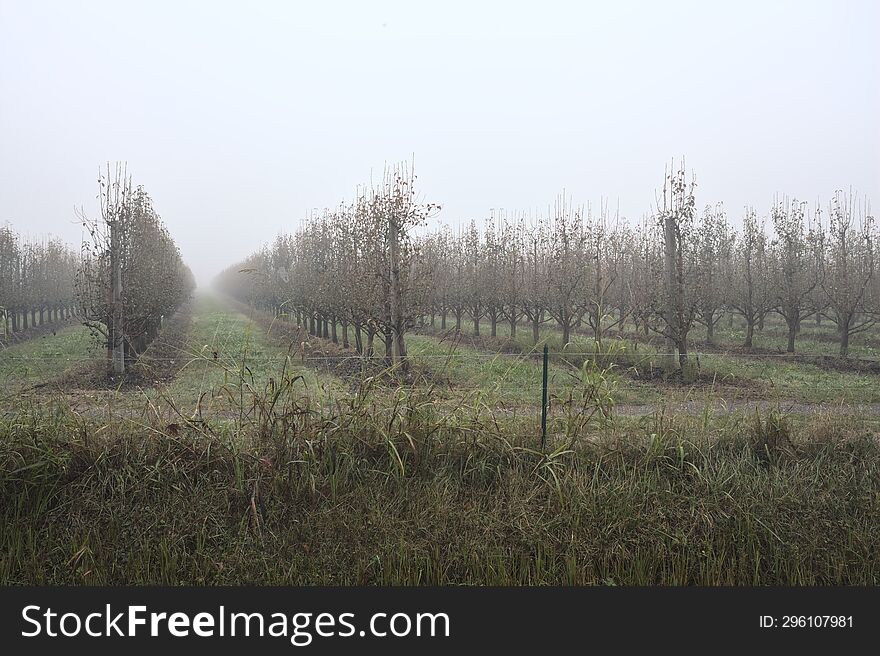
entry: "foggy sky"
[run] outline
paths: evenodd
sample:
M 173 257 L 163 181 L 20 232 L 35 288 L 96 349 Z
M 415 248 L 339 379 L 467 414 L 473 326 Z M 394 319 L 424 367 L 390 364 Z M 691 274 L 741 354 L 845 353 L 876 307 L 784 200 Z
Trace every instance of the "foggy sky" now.
M 764 213 L 776 193 L 826 202 L 835 189 L 850 186 L 880 203 L 880 89 L 878 85 L 880 2 L 847 2 L 459 2 L 58 2 L 0 0 L 0 220 L 30 235 L 57 234 L 76 246 L 81 238 L 73 208 L 96 215 L 97 167 L 108 161 L 125 160 L 135 183 L 144 185 L 201 284 L 284 229 L 292 230 L 310 209 L 335 205 L 390 162 L 414 158 L 423 199 L 442 204 L 441 221 L 453 223 L 487 216 L 490 208 L 544 209 L 564 187 L 577 203 L 607 199 L 633 220 L 651 209 L 669 159 L 683 156 L 696 175 L 698 205 L 722 201 L 735 222 L 748 202 Z

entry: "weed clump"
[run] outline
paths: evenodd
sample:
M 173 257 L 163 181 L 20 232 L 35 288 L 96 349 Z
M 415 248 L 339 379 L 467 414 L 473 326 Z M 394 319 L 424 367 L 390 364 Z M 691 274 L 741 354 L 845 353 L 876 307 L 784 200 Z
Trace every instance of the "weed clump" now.
M 792 441 L 789 426 L 784 416 L 776 410 L 770 410 L 763 419 L 760 413 L 756 410 L 752 434 L 752 450 L 757 461 L 764 465 L 776 464 L 785 458 L 792 458 L 795 454 L 795 447 Z

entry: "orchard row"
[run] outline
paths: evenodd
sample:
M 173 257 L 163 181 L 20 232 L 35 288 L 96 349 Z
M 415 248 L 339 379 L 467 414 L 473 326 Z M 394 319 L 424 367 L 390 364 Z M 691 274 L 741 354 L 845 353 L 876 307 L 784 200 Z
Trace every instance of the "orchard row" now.
M 722 204 L 698 205 L 693 181 L 680 169 L 666 172 L 657 206 L 633 223 L 611 212 L 606 205 L 580 207 L 560 195 L 543 216 L 496 212 L 481 224 L 474 221 L 456 229 L 417 230 L 439 207 L 417 201 L 412 177 L 392 171 L 379 187 L 360 191 L 354 200 L 311 217 L 295 232 L 285 234 L 219 276 L 216 285 L 237 298 L 276 313 L 297 318 L 313 334 L 355 345 L 359 352 L 372 356 L 374 337 L 380 337 L 387 358 L 405 358 L 404 332 L 419 318 L 429 316 L 443 328 L 461 329 L 463 321 L 471 322 L 475 334 L 486 321 L 493 336 L 500 322 L 508 323 L 511 335 L 525 325 L 537 342 L 540 325 L 555 322 L 567 343 L 575 329 L 588 330 L 599 344 L 608 331 L 629 322 L 645 332 L 662 336 L 681 367 L 687 369 L 690 334 L 697 324 L 705 325 L 710 342 L 722 316 L 739 315 L 746 326 L 744 347 L 751 348 L 755 329 L 771 312 L 781 316 L 788 328 L 788 351 L 794 352 L 801 321 L 810 316 L 826 318 L 837 326 L 840 356 L 847 356 L 851 338 L 880 320 L 880 281 L 875 227 L 869 205 L 851 192 L 838 191 L 825 203 L 809 204 L 793 198 L 776 198 L 762 214 L 752 207 L 745 208 L 736 229 Z

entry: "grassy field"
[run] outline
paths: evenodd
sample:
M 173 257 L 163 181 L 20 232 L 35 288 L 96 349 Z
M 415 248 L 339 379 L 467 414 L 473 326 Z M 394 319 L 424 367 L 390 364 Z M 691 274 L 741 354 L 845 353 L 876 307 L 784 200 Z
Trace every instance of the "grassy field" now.
M 755 353 L 749 354 L 741 351 L 742 336 L 733 331 L 718 329 L 712 350 L 700 346 L 700 330 L 695 331 L 692 356 L 699 365 L 700 378 L 695 385 L 663 385 L 661 380 L 662 352 L 654 343 L 644 342 L 644 336 L 633 331 L 607 337 L 598 350 L 599 360 L 612 367 L 606 373 L 616 384 L 620 404 L 652 404 L 696 398 L 737 402 L 758 399 L 809 404 L 820 403 L 842 403 L 865 404 L 880 403 L 880 361 L 874 363 L 869 346 L 861 349 L 862 355 L 853 354 L 850 363 L 836 361 L 834 342 L 811 340 L 806 324 L 797 348 L 803 351 L 792 356 L 784 353 L 785 337 L 778 325 L 769 324 L 755 341 Z M 481 338 L 473 338 L 473 323 L 464 323 L 462 334 L 483 344 L 478 350 L 489 352 L 502 348 L 508 353 L 538 354 L 547 343 L 554 360 L 564 364 L 561 370 L 554 368 L 551 387 L 562 388 L 572 380 L 570 364 L 581 365 L 585 357 L 578 354 L 598 352 L 594 340 L 583 335 L 575 335 L 567 346 L 563 345 L 560 332 L 551 326 L 542 326 L 538 344 L 533 344 L 531 331 L 521 328 L 511 340 L 508 324 L 498 324 L 496 338 L 490 338 L 489 323 L 481 324 Z M 445 333 L 427 327 L 414 340 L 414 353 L 450 351 L 439 349 L 434 338 Z M 458 374 L 475 375 L 480 362 L 463 357 L 464 364 L 458 365 Z M 474 351 L 473 344 L 466 339 L 455 347 L 460 352 Z M 774 330 L 780 334 L 779 351 L 771 351 Z M 821 333 L 830 338 L 834 335 L 826 321 Z M 491 380 L 500 380 L 500 367 L 494 367 Z M 871 333 L 860 337 L 862 341 L 871 341 Z M 762 346 L 764 336 L 770 337 Z
M 742 354 L 741 347 L 745 339 L 745 324 L 737 315 L 731 323 L 724 316 L 716 327 L 712 343 L 707 342 L 707 331 L 704 325 L 696 324 L 688 335 L 692 350 L 698 352 L 707 348 L 729 350 Z M 838 338 L 835 325 L 826 319 L 818 326 L 813 318 L 803 321 L 796 340 L 796 353 L 815 356 L 826 355 L 838 355 Z M 754 350 L 758 352 L 784 354 L 787 343 L 787 328 L 785 323 L 777 314 L 768 314 L 763 329 L 756 328 L 753 339 Z M 855 334 L 850 341 L 850 357 L 855 358 L 880 359 L 880 325 L 871 330 Z M 618 326 L 605 333 L 612 339 L 622 336 L 630 342 L 659 341 L 658 335 L 650 333 L 647 337 L 629 322 L 622 328 Z M 540 325 L 539 341 L 559 341 L 561 337 L 559 330 L 551 321 Z M 519 324 L 515 339 L 524 345 L 533 346 L 531 326 Z M 505 320 L 496 325 L 497 337 L 506 339 L 510 337 L 510 326 Z M 473 321 L 465 320 L 462 324 L 461 333 L 473 334 Z M 481 335 L 490 336 L 491 326 L 486 319 L 480 322 Z M 574 336 L 588 337 L 588 331 L 582 328 L 575 331 Z M 447 317 L 447 329 L 454 328 L 454 321 Z M 439 331 L 440 319 L 435 315 L 435 328 Z
M 96 349 L 87 329 L 82 326 L 66 326 L 53 333 L 49 332 L 32 339 L 0 348 L 0 380 L 4 381 L 0 394 L 7 398 L 27 387 L 44 383 L 57 375 L 65 372 L 92 358 Z
M 521 340 L 457 338 L 428 332 L 409 337 L 414 372 L 404 380 L 378 366 L 363 371 L 348 351 L 302 334 L 297 327 L 203 295 L 169 322 L 128 379 L 110 385 L 101 377 L 103 352 L 91 349 L 85 332 L 74 327 L 0 352 L 4 388 L 0 424 L 0 583 L 13 584 L 168 583 L 387 584 L 779 584 L 876 584 L 880 579 L 880 451 L 878 423 L 875 375 L 823 369 L 807 362 L 778 362 L 713 353 L 695 386 L 683 386 L 628 370 L 652 352 L 651 344 L 609 343 L 597 366 L 572 353 L 590 346 L 585 338 L 550 363 L 551 407 L 547 446 L 541 450 L 539 425 L 541 365 L 524 330 Z M 542 333 L 555 353 L 558 336 L 548 328 Z M 715 375 L 727 366 L 731 382 Z

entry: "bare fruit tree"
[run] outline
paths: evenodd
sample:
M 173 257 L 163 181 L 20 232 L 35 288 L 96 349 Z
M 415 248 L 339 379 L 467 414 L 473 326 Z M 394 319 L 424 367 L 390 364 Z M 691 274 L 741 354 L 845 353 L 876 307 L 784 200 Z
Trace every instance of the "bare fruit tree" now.
M 795 200 L 782 199 L 774 204 L 771 214 L 771 218 L 776 237 L 772 244 L 771 273 L 775 291 L 773 304 L 775 311 L 781 315 L 785 321 L 788 329 L 787 352 L 791 353 L 795 352 L 795 340 L 802 319 L 809 313 L 811 294 L 819 282 L 813 262 L 816 244 L 816 234 L 805 222 L 805 204 Z
M 730 292 L 730 306 L 742 316 L 746 325 L 745 339 L 743 346 L 747 349 L 753 349 L 754 333 L 760 316 L 771 309 L 773 300 L 769 283 L 769 269 L 767 237 L 763 225 L 759 224 L 755 210 L 747 207 L 743 221 L 743 227 L 733 249 Z
M 708 344 L 714 344 L 715 328 L 723 316 L 730 297 L 730 287 L 729 280 L 732 250 L 731 233 L 723 207 L 719 205 L 706 207 L 700 221 L 695 237 L 697 241 L 697 259 L 694 284 L 698 290 L 697 309 L 697 321 L 706 327 Z
M 126 361 L 133 361 L 159 333 L 163 318 L 171 314 L 192 292 L 194 285 L 192 274 L 183 262 L 177 247 L 152 205 L 152 201 L 143 188 L 133 188 L 124 166 L 118 164 L 112 174 L 108 163 L 106 173 L 99 177 L 100 218 L 92 220 L 80 211 L 79 217 L 89 236 L 89 240 L 83 242 L 81 262 L 76 277 L 76 293 L 82 321 L 107 348 L 109 361 L 114 374 L 124 373 Z
M 837 326 L 839 337 L 839 355 L 844 358 L 848 356 L 851 337 L 870 328 L 876 321 L 876 315 L 870 313 L 866 303 L 869 286 L 874 276 L 876 259 L 874 248 L 876 234 L 873 219 L 867 204 L 860 204 L 855 195 L 838 191 L 830 203 L 828 229 L 823 238 L 823 253 L 820 259 L 823 269 L 820 285 L 827 301 L 828 315 Z
M 658 204 L 657 219 L 663 229 L 664 258 L 663 271 L 664 286 L 663 293 L 655 310 L 662 323 L 660 330 L 667 341 L 667 371 L 674 367 L 671 361 L 673 350 L 678 351 L 678 363 L 685 380 L 689 380 L 695 375 L 688 358 L 688 336 L 696 316 L 699 296 L 696 287 L 695 209 L 694 180 L 687 181 L 683 166 L 678 169 L 671 169 L 667 172 L 662 194 L 662 201 Z

